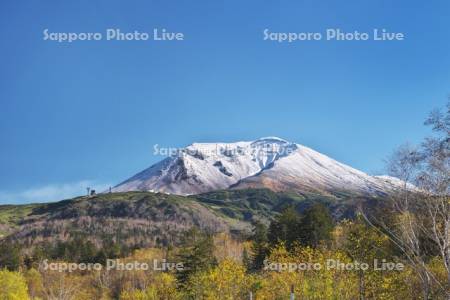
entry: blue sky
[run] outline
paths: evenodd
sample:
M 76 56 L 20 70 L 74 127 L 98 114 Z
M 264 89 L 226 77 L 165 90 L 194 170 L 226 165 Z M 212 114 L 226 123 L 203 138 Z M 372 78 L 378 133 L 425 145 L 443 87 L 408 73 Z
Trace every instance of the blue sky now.
M 449 1 L 333 0 L 257 1 L 148 1 L 3 1 L 0 5 L 0 137 L 0 203 L 11 203 L 55 200 L 83 193 L 86 185 L 103 188 L 117 183 L 161 159 L 153 154 L 153 145 L 180 147 L 195 142 L 250 140 L 263 136 L 274 135 L 309 146 L 340 161 L 372 174 L 383 173 L 383 159 L 397 146 L 406 141 L 417 143 L 429 132 L 422 122 L 430 110 L 444 105 L 450 90 L 450 7 Z M 274 32 L 322 32 L 328 28 L 340 28 L 345 31 L 371 32 L 375 27 L 405 33 L 406 40 L 393 42 L 357 41 L 318 41 L 287 43 L 263 41 L 263 30 L 267 28 Z M 155 27 L 184 33 L 186 39 L 181 42 L 129 41 L 101 41 L 60 43 L 42 40 L 45 28 L 53 32 L 103 32 L 108 28 L 119 28 L 123 31 L 152 31 Z

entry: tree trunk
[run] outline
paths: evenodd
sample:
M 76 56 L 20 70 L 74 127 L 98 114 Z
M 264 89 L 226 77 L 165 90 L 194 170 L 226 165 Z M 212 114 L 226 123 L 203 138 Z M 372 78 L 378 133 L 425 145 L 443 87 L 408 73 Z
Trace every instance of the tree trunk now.
M 359 273 L 359 299 L 361 300 L 365 300 L 365 283 L 364 274 L 362 270 Z

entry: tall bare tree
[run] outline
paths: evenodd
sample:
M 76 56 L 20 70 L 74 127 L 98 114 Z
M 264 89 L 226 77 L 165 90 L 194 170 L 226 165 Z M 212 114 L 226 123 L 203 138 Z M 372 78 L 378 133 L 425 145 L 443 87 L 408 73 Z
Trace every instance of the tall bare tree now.
M 434 134 L 424 140 L 422 144 L 416 147 L 409 145 L 404 145 L 398 148 L 388 160 L 388 168 L 390 174 L 402 180 L 402 187 L 390 196 L 391 207 L 394 213 L 392 218 L 376 218 L 365 216 L 368 222 L 384 231 L 395 245 L 401 250 L 407 262 L 411 265 L 418 275 L 422 283 L 423 299 L 430 299 L 430 289 L 432 283 L 436 284 L 446 298 L 450 298 L 450 98 L 445 111 L 434 110 L 424 124 L 432 127 Z M 443 283 L 438 281 L 427 265 L 428 258 L 433 252 L 438 254 L 447 273 L 447 282 Z

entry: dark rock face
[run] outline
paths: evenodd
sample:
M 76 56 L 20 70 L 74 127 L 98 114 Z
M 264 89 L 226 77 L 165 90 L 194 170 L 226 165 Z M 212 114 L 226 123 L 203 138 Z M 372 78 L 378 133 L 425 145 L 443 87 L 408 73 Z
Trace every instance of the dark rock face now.
M 226 168 L 227 167 L 224 167 L 221 161 L 216 161 L 213 165 L 217 167 L 218 167 L 219 171 L 224 174 L 224 175 L 229 176 L 231 177 L 233 174 L 229 172 Z

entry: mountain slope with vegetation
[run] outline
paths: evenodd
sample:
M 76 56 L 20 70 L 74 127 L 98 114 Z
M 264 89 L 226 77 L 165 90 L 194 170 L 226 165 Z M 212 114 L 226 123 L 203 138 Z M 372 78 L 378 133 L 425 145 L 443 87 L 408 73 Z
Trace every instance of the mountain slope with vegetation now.
M 106 193 L 88 197 L 79 197 L 54 203 L 25 205 L 12 205 L 0 206 L 0 227 L 3 233 L 3 240 L 18 243 L 25 249 L 44 243 L 66 242 L 75 239 L 88 240 L 100 247 L 109 242 L 119 243 L 123 246 L 135 248 L 162 246 L 177 244 L 182 233 L 193 227 L 212 233 L 227 232 L 237 236 L 245 237 L 251 232 L 252 224 L 259 222 L 267 224 L 284 209 L 291 206 L 300 212 L 313 203 L 320 202 L 329 207 L 335 219 L 350 218 L 354 215 L 355 206 L 354 202 L 359 203 L 347 195 L 336 195 L 332 197 L 311 194 L 277 193 L 267 189 L 248 189 L 244 190 L 226 190 L 191 196 L 181 196 L 147 192 Z
M 178 236 L 184 231 L 192 227 L 197 227 L 205 231 L 217 232 L 227 230 L 229 226 L 212 211 L 192 198 L 143 192 L 101 194 L 91 197 L 80 197 L 53 203 L 37 205 L 32 208 L 17 206 L 11 206 L 0 208 L 0 215 L 13 214 L 14 210 L 20 214 L 16 216 L 2 219 L 2 224 L 11 233 L 3 239 L 18 242 L 26 247 L 45 242 L 66 241 L 76 237 L 90 240 L 95 244 L 100 245 L 108 239 L 131 247 L 158 246 L 165 245 L 177 240 Z

